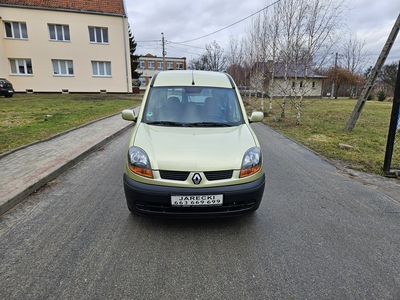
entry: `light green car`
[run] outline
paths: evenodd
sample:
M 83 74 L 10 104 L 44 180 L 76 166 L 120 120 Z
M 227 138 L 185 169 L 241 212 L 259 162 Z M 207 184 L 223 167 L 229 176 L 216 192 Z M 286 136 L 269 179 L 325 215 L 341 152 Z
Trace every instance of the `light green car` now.
M 124 178 L 124 189 L 128 207 L 130 211 L 138 214 L 183 217 L 229 216 L 241 214 L 257 210 L 261 201 L 265 184 L 262 155 L 259 143 L 249 123 L 262 121 L 264 116 L 262 112 L 255 112 L 248 118 L 238 90 L 232 78 L 226 73 L 184 70 L 185 71 L 164 71 L 155 74 L 146 90 L 138 116 L 131 110 L 123 110 L 122 119 L 136 122 L 129 143 Z

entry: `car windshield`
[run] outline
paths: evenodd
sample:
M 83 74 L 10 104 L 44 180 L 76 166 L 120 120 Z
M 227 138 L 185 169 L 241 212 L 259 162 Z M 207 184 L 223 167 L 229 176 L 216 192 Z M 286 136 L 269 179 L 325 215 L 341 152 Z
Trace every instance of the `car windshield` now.
M 197 126 L 201 127 L 210 126 L 236 126 L 244 123 L 241 109 L 234 89 L 225 88 L 203 87 L 153 87 L 150 91 L 145 108 L 142 121 L 145 123 L 162 126 Z

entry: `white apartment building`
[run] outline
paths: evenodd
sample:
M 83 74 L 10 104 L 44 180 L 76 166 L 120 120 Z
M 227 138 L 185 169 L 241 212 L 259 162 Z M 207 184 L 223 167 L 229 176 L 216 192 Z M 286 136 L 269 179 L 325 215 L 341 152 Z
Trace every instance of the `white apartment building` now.
M 89 93 L 107 92 L 114 93 L 132 93 L 128 25 L 128 19 L 125 12 L 124 0 L 93 0 L 89 1 L 79 0 L 66 1 L 62 0 L 47 1 L 35 0 L 0 0 L 0 77 L 6 78 L 12 82 L 16 92 L 66 92 Z

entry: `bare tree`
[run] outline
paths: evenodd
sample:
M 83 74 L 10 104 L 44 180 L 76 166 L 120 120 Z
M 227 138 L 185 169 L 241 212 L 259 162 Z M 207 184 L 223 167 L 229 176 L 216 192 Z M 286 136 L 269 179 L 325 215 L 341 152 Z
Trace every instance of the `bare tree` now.
M 352 73 L 352 77 L 356 78 L 362 74 L 362 70 L 366 67 L 365 66 L 368 54 L 367 52 L 363 50 L 366 42 L 359 39 L 356 34 L 351 33 L 348 37 L 344 42 L 340 50 L 340 62 L 343 62 L 342 66 L 349 72 Z M 358 81 L 354 81 L 350 86 L 350 97 L 353 98 L 357 97 L 358 91 L 359 90 Z
M 226 68 L 226 57 L 223 50 L 216 41 L 214 41 L 210 44 L 206 44 L 205 49 L 206 47 L 206 53 L 204 54 L 206 57 L 207 70 L 216 71 L 224 71 Z
M 313 69 L 321 66 L 331 52 L 333 47 L 336 30 L 340 27 L 344 9 L 343 8 L 344 0 L 286 0 L 279 2 L 277 11 L 281 16 L 283 31 L 283 35 L 279 38 L 281 50 L 284 63 L 287 70 L 286 75 L 289 75 L 289 70 L 292 69 L 294 73 L 287 77 L 287 80 L 291 80 L 298 89 L 291 91 L 291 98 L 297 110 L 296 124 L 300 124 L 303 102 L 304 98 L 308 93 L 311 88 Z M 288 82 L 285 87 L 289 86 Z
M 192 59 L 189 63 L 189 69 L 196 70 L 206 70 L 207 68 L 207 59 L 205 55 L 203 54 L 201 55 L 199 55 L 199 57 L 195 59 Z
M 352 72 L 351 72 L 345 68 L 338 66 L 340 67 L 333 67 L 328 70 L 325 75 L 326 75 L 328 80 L 334 82 L 336 87 L 334 96 L 336 100 L 337 99 L 339 90 L 342 85 L 347 85 L 354 86 L 361 81 L 360 76 Z
M 300 124 L 303 102 L 304 98 L 313 88 L 316 74 L 313 69 L 321 69 L 330 56 L 338 38 L 338 31 L 341 27 L 346 9 L 344 0 L 281 0 L 270 9 L 255 18 L 246 31 L 246 37 L 243 48 L 246 58 L 243 64 L 247 70 L 251 70 L 250 78 L 254 89 L 266 89 L 270 96 L 270 110 L 272 110 L 272 102 L 275 96 L 284 96 L 280 104 L 281 116 L 284 117 L 287 101 L 291 101 L 297 110 L 296 124 Z
M 359 39 L 356 34 L 350 34 L 348 38 L 345 41 L 342 47 L 341 52 L 341 60 L 344 60 L 344 65 L 348 71 L 354 74 L 361 74 L 365 66 L 366 60 L 367 52 L 363 50 L 366 42 Z
M 244 57 L 243 47 L 243 43 L 240 42 L 238 38 L 231 37 L 230 39 L 228 51 L 226 54 L 227 67 L 227 71 L 232 77 L 238 86 L 246 86 L 245 79 L 245 74 L 243 65 Z
M 272 43 L 271 46 L 271 61 L 269 68 L 270 70 L 269 77 L 270 75 L 269 82 L 268 90 L 269 94 L 269 111 L 271 114 L 273 106 L 272 105 L 274 98 L 274 89 L 273 89 L 275 81 L 274 82 L 275 66 L 274 62 L 276 61 L 277 51 L 277 43 L 279 35 L 280 28 L 280 24 L 278 18 L 278 14 L 274 14 L 268 19 L 270 20 L 268 28 L 269 28 L 268 32 L 270 33 L 270 39 Z
M 227 58 L 224 54 L 224 51 L 215 40 L 211 44 L 206 44 L 205 49 L 206 47 L 206 51 L 196 59 L 193 59 L 188 66 L 192 69 L 202 70 L 215 71 L 224 71 L 226 67 L 226 62 Z
M 261 110 L 264 111 L 264 95 L 269 93 L 270 77 L 270 72 L 267 66 L 268 61 L 272 59 L 271 53 L 273 48 L 272 44 L 271 21 L 272 15 L 270 10 L 264 10 L 262 14 L 252 19 L 252 21 L 246 30 L 246 38 L 244 42 L 244 50 L 246 54 L 245 69 L 249 71 L 248 76 L 249 87 L 256 96 L 256 103 L 258 94 L 262 93 L 261 104 Z M 272 108 L 272 104 L 270 101 L 270 111 Z
M 397 62 L 393 62 L 389 64 L 383 66 L 380 76 L 379 76 L 382 81 L 387 84 L 391 86 L 393 94 L 395 89 L 395 88 L 397 80 L 398 80 L 397 76 L 398 72 L 398 64 Z
M 306 2 L 302 0 L 283 0 L 275 6 L 273 11 L 265 12 L 261 19 L 256 20 L 253 24 L 251 34 L 254 45 L 261 45 L 262 49 L 254 52 L 264 54 L 256 65 L 262 68 L 254 70 L 256 77 L 260 77 L 264 70 L 267 62 L 268 73 L 266 77 L 263 81 L 268 91 L 270 98 L 269 110 L 272 111 L 272 104 L 275 95 L 283 95 L 283 99 L 280 104 L 281 112 L 281 117 L 285 117 L 286 104 L 288 99 L 293 96 L 293 92 L 292 81 L 298 82 L 298 67 L 307 63 L 308 51 L 304 51 L 307 41 L 306 37 L 307 33 L 304 27 L 304 19 L 307 13 L 307 6 L 302 4 Z M 281 80 L 275 80 L 277 75 Z M 255 83 L 261 83 L 258 79 Z M 261 41 L 269 41 L 264 43 Z

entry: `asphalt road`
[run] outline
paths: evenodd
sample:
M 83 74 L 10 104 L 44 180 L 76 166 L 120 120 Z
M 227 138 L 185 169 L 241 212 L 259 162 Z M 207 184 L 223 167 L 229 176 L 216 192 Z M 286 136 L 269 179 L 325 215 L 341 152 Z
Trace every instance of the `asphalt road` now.
M 254 214 L 232 219 L 170 220 L 133 216 L 127 210 L 123 193 L 122 172 L 129 130 L 30 197 L 24 202 L 0 218 L 0 299 L 400 299 L 400 204 L 377 189 L 346 176 L 311 152 L 260 124 L 254 124 L 254 128 L 262 144 L 266 175 L 266 188 L 260 209 Z

